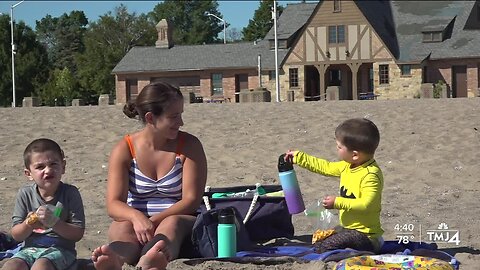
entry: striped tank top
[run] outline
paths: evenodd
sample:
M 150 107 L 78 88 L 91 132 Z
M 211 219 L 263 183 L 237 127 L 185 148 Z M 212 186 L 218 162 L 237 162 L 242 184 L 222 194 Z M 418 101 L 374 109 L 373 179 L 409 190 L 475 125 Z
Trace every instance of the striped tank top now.
M 157 180 L 152 179 L 143 174 L 140 170 L 138 166 L 132 141 L 130 136 L 126 134 L 125 139 L 129 147 L 132 158 L 131 165 L 129 171 L 129 187 L 127 201 L 128 205 L 142 212 L 147 216 L 152 216 L 161 212 L 168 208 L 180 200 L 182 195 L 182 175 L 183 167 L 182 160 L 180 156 L 181 149 L 183 142 L 183 137 L 179 132 L 179 138 L 176 152 L 176 156 L 173 168 L 164 176 Z

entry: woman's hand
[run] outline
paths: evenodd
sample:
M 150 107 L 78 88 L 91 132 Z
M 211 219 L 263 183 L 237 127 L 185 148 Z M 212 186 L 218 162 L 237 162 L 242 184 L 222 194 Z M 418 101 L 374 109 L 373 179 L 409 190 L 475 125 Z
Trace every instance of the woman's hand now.
M 144 245 L 153 238 L 155 227 L 152 221 L 147 217 L 141 213 L 137 214 L 132 220 L 133 227 L 138 240 L 142 245 Z

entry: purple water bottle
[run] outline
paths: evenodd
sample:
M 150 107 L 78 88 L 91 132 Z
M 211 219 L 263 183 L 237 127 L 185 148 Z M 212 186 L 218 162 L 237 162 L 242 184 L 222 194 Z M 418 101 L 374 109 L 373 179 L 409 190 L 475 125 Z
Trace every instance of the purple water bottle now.
M 285 197 L 288 209 L 290 214 L 297 214 L 303 212 L 305 209 L 303 198 L 300 189 L 297 179 L 296 174 L 293 168 L 293 164 L 290 162 L 285 160 L 285 154 L 281 154 L 279 158 L 278 163 L 279 177 Z

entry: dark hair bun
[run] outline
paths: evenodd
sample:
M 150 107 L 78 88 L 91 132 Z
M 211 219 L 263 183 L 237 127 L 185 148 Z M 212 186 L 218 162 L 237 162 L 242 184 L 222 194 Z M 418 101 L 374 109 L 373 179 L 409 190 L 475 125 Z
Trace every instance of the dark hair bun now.
M 126 116 L 130 118 L 134 118 L 138 115 L 138 111 L 136 109 L 135 103 L 131 101 L 128 101 L 124 106 L 123 111 Z

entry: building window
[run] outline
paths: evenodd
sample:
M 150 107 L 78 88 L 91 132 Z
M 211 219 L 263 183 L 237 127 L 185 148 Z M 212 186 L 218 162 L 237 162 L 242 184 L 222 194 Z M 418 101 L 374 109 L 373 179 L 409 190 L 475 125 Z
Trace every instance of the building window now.
M 272 81 L 276 79 L 275 72 L 275 70 L 270 70 L 269 73 L 269 81 Z
M 289 71 L 289 83 L 290 87 L 298 87 L 298 68 L 290 68 Z
M 387 65 L 379 65 L 379 83 L 382 84 L 389 84 L 389 66 Z
M 138 79 L 128 79 L 126 80 L 127 96 L 127 100 L 135 100 L 138 95 Z
M 335 44 L 344 43 L 345 41 L 345 26 L 343 25 L 339 25 L 335 26 L 330 26 L 328 27 L 329 41 L 330 44 Z
M 405 64 L 400 66 L 401 71 L 401 75 L 404 76 L 411 76 L 411 65 L 407 64 Z
M 222 96 L 223 94 L 223 86 L 222 81 L 223 83 L 223 77 L 221 73 L 213 73 L 211 79 L 212 91 L 212 95 L 218 95 Z
M 334 0 L 333 3 L 334 8 L 333 9 L 334 12 L 341 12 L 341 9 L 340 0 Z
M 423 35 L 423 42 L 442 42 L 442 32 L 440 31 L 436 31 L 434 32 L 424 32 Z
M 288 44 L 286 39 L 280 39 L 282 40 L 278 40 L 278 48 L 281 49 L 285 49 L 287 48 L 287 44 Z M 275 48 L 275 44 L 274 40 L 270 40 L 269 43 L 270 49 L 274 50 L 273 49 Z

